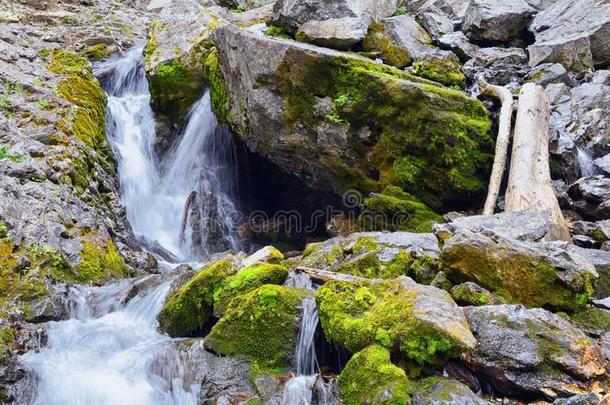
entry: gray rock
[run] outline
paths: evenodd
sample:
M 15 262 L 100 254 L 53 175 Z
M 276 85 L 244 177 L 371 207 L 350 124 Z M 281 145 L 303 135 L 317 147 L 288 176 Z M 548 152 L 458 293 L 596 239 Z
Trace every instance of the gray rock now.
M 569 251 L 584 257 L 594 266 L 599 277 L 594 284 L 594 292 L 593 297 L 600 299 L 605 298 L 610 296 L 610 251 L 583 248 L 573 245 L 568 245 L 568 251 Z
M 473 77 L 481 73 L 489 83 L 500 85 L 506 85 L 512 82 L 520 82 L 522 78 L 526 75 L 528 70 L 527 61 L 527 57 L 524 50 L 519 48 L 502 48 L 493 47 L 489 48 L 482 48 L 477 51 L 472 59 L 465 63 L 463 69 L 466 74 Z
M 537 66 L 530 70 L 528 74 L 524 79 L 529 82 L 534 82 L 542 86 L 545 86 L 552 83 L 565 83 L 569 85 L 573 85 L 574 81 L 568 74 L 567 70 L 560 64 L 556 63 L 550 64 L 542 64 Z
M 606 177 L 610 177 L 610 153 L 602 157 L 595 159 L 594 162 L 597 167 L 601 169 Z
M 428 33 L 433 40 L 436 41 L 444 35 L 454 32 L 454 23 L 449 19 L 445 13 L 435 7 L 429 7 L 418 14 L 419 21 L 421 25 Z
M 572 395 L 592 390 L 596 383 L 606 372 L 604 355 L 597 345 L 568 321 L 543 309 L 526 309 L 522 306 L 508 305 L 469 307 L 464 309 L 470 326 L 477 340 L 476 349 L 465 356 L 465 361 L 471 368 L 485 377 L 499 393 L 543 396 L 550 399 Z
M 460 305 L 472 306 L 491 305 L 497 305 L 505 303 L 487 290 L 472 282 L 466 282 L 455 286 L 451 289 L 450 293 L 454 300 Z
M 438 39 L 438 45 L 440 48 L 453 51 L 460 59 L 463 63 L 464 62 L 472 58 L 477 54 L 479 47 L 469 42 L 468 38 L 460 31 L 455 32 L 443 35 Z
M 573 311 L 581 308 L 591 288 L 591 281 L 598 277 L 593 265 L 586 258 L 569 249 L 569 244 L 562 242 L 546 242 L 542 243 L 528 242 L 507 238 L 488 230 L 476 233 L 466 229 L 458 229 L 456 233 L 444 243 L 441 254 L 442 268 L 452 282 L 472 281 L 496 294 L 510 303 L 519 303 L 531 307 L 544 307 L 567 311 Z
M 483 399 L 476 394 L 467 386 L 456 380 L 452 379 L 442 378 L 431 386 L 426 390 L 419 390 L 414 393 L 410 404 L 415 405 L 492 405 L 492 403 Z
M 575 202 L 574 207 L 577 212 L 589 219 L 596 219 L 601 220 L 610 219 L 610 179 L 602 176 L 589 176 L 581 178 L 571 185 L 569 189 L 569 195 Z
M 282 27 L 291 32 L 295 32 L 302 24 L 313 20 L 320 21 L 347 17 L 358 18 L 368 21 L 376 21 L 393 15 L 397 7 L 397 0 L 364 0 L 355 2 L 347 0 L 338 0 L 329 2 L 324 0 L 278 0 L 274 6 L 274 10 L 277 14 L 274 24 Z
M 475 41 L 498 41 L 507 42 L 517 38 L 527 27 L 536 10 L 530 6 L 523 0 L 509 0 L 500 2 L 492 0 L 471 0 L 467 9 L 463 23 L 462 29 L 468 38 Z
M 596 65 L 610 62 L 610 4 L 603 0 L 559 0 L 536 16 L 530 26 L 530 30 L 535 33 L 536 40 L 534 44 L 528 47 L 531 65 L 535 66 L 541 63 L 550 62 L 560 63 L 570 70 L 577 71 L 589 69 Z
M 593 74 L 591 78 L 591 83 L 600 84 L 610 86 L 610 70 L 598 70 L 593 73 Z
M 374 23 L 369 27 L 369 32 L 363 43 L 364 50 L 370 52 L 379 52 L 381 58 L 386 63 L 398 67 L 403 67 L 410 64 L 415 60 L 423 57 L 430 51 L 432 40 L 429 35 L 415 20 L 412 16 L 406 15 L 403 15 L 384 19 L 380 22 Z
M 325 47 L 342 50 L 347 50 L 365 38 L 367 34 L 368 22 L 362 18 L 354 17 L 346 17 L 342 18 L 330 19 L 321 21 L 311 20 L 304 23 L 298 30 L 295 37 L 298 41 L 310 43 Z
M 492 233 L 508 238 L 524 241 L 530 241 L 535 242 L 543 240 L 549 231 L 551 223 L 547 214 L 543 213 L 517 212 L 519 213 L 500 213 L 488 216 L 483 215 L 465 216 L 453 219 L 450 223 L 435 225 L 435 232 L 438 237 L 442 239 L 446 239 L 454 234 L 461 229 L 466 229 L 474 232 L 487 234 Z
M 561 398 L 554 401 L 552 405 L 598 405 L 600 400 L 600 396 L 594 393 L 590 393 L 588 394 L 583 394 L 575 395 L 569 398 Z

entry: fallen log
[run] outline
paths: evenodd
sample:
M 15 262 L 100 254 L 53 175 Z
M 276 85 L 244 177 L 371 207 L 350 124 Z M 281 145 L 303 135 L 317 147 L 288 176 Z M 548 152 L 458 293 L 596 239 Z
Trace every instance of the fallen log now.
M 323 284 L 330 281 L 335 281 L 356 282 L 360 281 L 375 282 L 377 279 L 369 279 L 362 277 L 352 275 L 348 274 L 338 273 L 314 268 L 306 267 L 296 267 L 295 271 L 304 273 L 308 274 L 313 282 L 317 284 Z
M 533 212 L 548 212 L 552 224 L 550 232 L 544 239 L 549 240 L 571 240 L 569 230 L 552 186 L 549 166 L 548 133 L 550 110 L 549 102 L 544 88 L 529 82 L 523 86 L 520 93 L 513 141 L 513 145 L 508 185 L 505 200 L 505 212 L 512 212 L 528 211 Z
M 513 97 L 511 92 L 507 88 L 489 84 L 482 78 L 478 79 L 481 92 L 483 94 L 497 98 L 501 103 L 501 107 L 498 126 L 498 134 L 496 140 L 495 156 L 488 188 L 488 192 L 483 211 L 483 215 L 493 215 L 500 189 L 504 172 L 506 165 L 511 128 L 511 120 L 513 112 Z

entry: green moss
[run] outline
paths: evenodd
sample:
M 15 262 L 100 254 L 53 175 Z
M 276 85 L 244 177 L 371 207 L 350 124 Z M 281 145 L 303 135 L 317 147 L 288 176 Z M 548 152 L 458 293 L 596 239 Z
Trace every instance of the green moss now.
M 387 64 L 401 68 L 410 64 L 412 60 L 412 57 L 407 50 L 394 44 L 390 37 L 385 34 L 385 28 L 383 23 L 377 22 L 370 25 L 366 36 L 363 42 L 363 49 L 368 52 L 377 52 L 383 61 Z
M 451 294 L 456 302 L 474 306 L 490 305 L 494 303 L 495 297 L 491 293 L 486 290 L 470 285 L 468 283 L 464 283 L 456 286 L 451 289 Z
M 75 266 L 76 274 L 76 281 L 85 282 L 101 283 L 111 277 L 124 277 L 128 275 L 128 269 L 122 258 L 119 254 L 113 242 L 109 238 L 105 244 L 99 244 L 95 242 L 83 242 L 83 249 L 81 253 L 81 261 Z
M 350 283 L 333 281 L 326 284 L 317 291 L 317 298 L 320 320 L 327 339 L 340 345 L 352 352 L 356 352 L 372 344 L 378 344 L 412 362 L 419 364 L 436 364 L 455 354 L 458 350 L 453 341 L 427 325 L 416 320 L 413 313 L 413 302 L 418 294 L 411 290 L 402 289 L 396 282 L 390 281 L 372 284 L 367 282 Z
M 192 336 L 199 332 L 212 316 L 215 292 L 222 288 L 227 277 L 236 271 L 236 267 L 232 259 L 226 258 L 213 263 L 201 271 L 193 278 L 167 298 L 163 308 L 158 316 L 160 327 L 171 336 L 175 337 Z
M 389 350 L 377 345 L 372 345 L 355 354 L 345 366 L 338 378 L 338 386 L 344 405 L 372 405 L 381 404 L 406 405 L 410 402 L 409 381 L 404 371 L 391 363 Z
M 332 183 L 343 189 L 355 188 L 365 192 L 377 192 L 383 187 L 391 184 L 407 190 L 418 200 L 434 209 L 440 208 L 444 203 L 482 194 L 486 188 L 493 142 L 489 132 L 490 120 L 487 112 L 481 103 L 457 91 L 439 86 L 394 68 L 363 59 L 340 56 L 329 56 L 289 49 L 276 72 L 276 81 L 284 97 L 284 119 L 286 127 L 301 126 L 315 128 L 328 117 L 318 115 L 316 105 L 318 99 L 323 97 L 346 102 L 333 104 L 333 118 L 344 123 L 350 133 L 357 134 L 364 130 L 374 131 L 376 142 L 375 146 L 366 145 L 356 136 L 349 139 L 353 150 L 362 152 L 362 158 L 356 166 L 332 156 L 319 156 L 319 167 L 326 170 Z M 369 177 L 370 172 L 379 172 L 379 180 Z
M 10 328 L 0 328 L 0 357 L 5 355 L 6 354 L 8 350 L 8 346 L 14 341 L 15 337 L 13 330 Z
M 431 232 L 434 224 L 443 222 L 443 217 L 434 212 L 424 204 L 412 195 L 395 186 L 387 186 L 382 193 L 373 193 L 369 197 L 364 199 L 364 205 L 366 209 L 359 217 L 359 222 L 361 227 L 366 230 L 380 230 L 424 232 Z
M 107 58 L 117 51 L 116 47 L 112 46 L 108 46 L 104 44 L 98 44 L 96 45 L 87 47 L 81 51 L 81 55 L 90 61 L 95 62 L 103 60 Z
M 92 67 L 86 59 L 72 52 L 56 49 L 51 52 L 51 57 L 48 69 L 55 73 L 63 75 L 67 78 L 60 82 L 58 90 L 62 97 L 77 107 L 74 112 L 74 120 L 70 123 L 63 121 L 62 128 L 66 129 L 69 135 L 73 135 L 91 148 L 101 153 L 107 160 L 112 160 L 112 153 L 105 135 L 105 118 L 106 96 L 97 80 L 93 75 Z
M 268 26 L 264 31 L 265 35 L 286 39 L 292 39 L 292 36 L 281 27 L 273 25 Z M 297 40 L 299 40 L 298 37 Z
M 532 256 L 526 253 L 513 250 L 500 244 L 489 247 L 466 243 L 456 243 L 449 249 L 443 249 L 441 256 L 442 268 L 452 282 L 457 283 L 472 281 L 493 293 L 508 303 L 521 304 L 530 307 L 540 307 L 571 312 L 578 311 L 585 306 L 588 298 L 593 292 L 592 283 L 588 274 L 574 280 L 568 286 L 558 278 L 558 271 L 543 257 Z
M 206 55 L 204 59 L 204 64 L 205 76 L 209 85 L 212 108 L 218 118 L 222 121 L 229 123 L 231 122 L 230 110 L 231 106 L 231 102 L 229 92 L 222 72 L 219 65 L 217 50 L 213 47 Z
M 598 335 L 604 334 L 606 332 L 610 331 L 610 315 L 608 312 L 598 308 L 589 308 L 572 316 L 572 322 L 578 327 L 585 331 Z
M 298 333 L 297 311 L 300 303 L 307 293 L 274 285 L 264 285 L 253 291 L 233 298 L 225 314 L 213 328 L 205 340 L 205 344 L 215 352 L 226 355 L 244 358 L 251 363 L 254 374 L 274 374 L 283 372 L 289 366 L 291 359 L 291 354 L 294 349 Z
M 283 285 L 288 275 L 287 269 L 283 266 L 275 264 L 261 263 L 240 270 L 236 275 L 228 277 L 223 288 L 215 290 L 214 299 L 214 315 L 219 316 L 225 313 L 227 308 L 234 297 L 241 295 L 254 290 L 265 284 Z
M 459 88 L 464 86 L 466 79 L 460 68 L 461 68 L 459 60 L 454 60 L 450 58 L 430 58 L 428 59 L 420 60 L 415 63 L 413 68 L 416 74 L 423 77 L 440 83 L 447 86 L 455 86 Z

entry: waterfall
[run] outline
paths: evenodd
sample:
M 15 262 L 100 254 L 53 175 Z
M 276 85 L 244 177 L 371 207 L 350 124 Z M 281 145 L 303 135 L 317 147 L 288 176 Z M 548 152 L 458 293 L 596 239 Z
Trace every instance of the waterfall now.
M 590 152 L 584 148 L 580 146 L 576 146 L 576 157 L 577 165 L 579 170 L 579 174 L 581 177 L 590 176 L 594 176 L 599 174 L 597 167 L 594 163 L 593 158 Z
M 72 300 L 73 318 L 60 322 L 50 322 L 48 326 L 48 344 L 37 352 L 29 352 L 22 356 L 23 363 L 34 372 L 35 397 L 31 402 L 35 404 L 99 404 L 103 403 L 146 404 L 161 403 L 184 404 L 196 404 L 199 393 L 197 384 L 186 382 L 178 375 L 163 378 L 153 372 L 154 360 L 170 351 L 170 338 L 157 332 L 156 316 L 163 304 L 170 287 L 170 282 L 162 283 L 143 296 L 136 296 L 125 306 L 113 311 L 115 305 L 131 285 L 122 282 L 105 287 L 73 287 L 69 293 Z M 111 312 L 99 314 L 107 309 Z
M 315 298 L 308 297 L 303 300 L 303 312 L 299 338 L 296 353 L 296 362 L 297 376 L 308 375 L 314 375 L 316 366 L 316 354 L 314 344 L 314 336 L 319 321 Z
M 240 245 L 234 231 L 240 216 L 234 202 L 238 197 L 237 186 L 236 159 L 230 134 L 220 129 L 211 108 L 210 97 L 208 91 L 191 108 L 187 115 L 186 124 L 171 149 L 158 160 L 155 155 L 154 146 L 156 135 L 154 117 L 150 106 L 151 98 L 143 65 L 142 48 L 135 48 L 121 59 L 112 59 L 97 66 L 95 71 L 98 76 L 105 76 L 104 87 L 108 95 L 107 120 L 107 133 L 118 155 L 118 171 L 120 182 L 121 199 L 126 208 L 128 219 L 135 233 L 158 243 L 163 247 L 182 259 L 197 259 L 215 252 L 231 249 L 238 250 Z

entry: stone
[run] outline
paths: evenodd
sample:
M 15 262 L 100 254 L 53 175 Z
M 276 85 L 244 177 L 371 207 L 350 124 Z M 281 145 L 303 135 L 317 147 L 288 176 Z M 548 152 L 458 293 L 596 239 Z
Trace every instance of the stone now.
M 475 233 L 466 229 L 460 229 L 450 239 L 445 241 L 441 254 L 442 268 L 452 282 L 472 281 L 510 303 L 517 303 L 532 307 L 544 307 L 567 311 L 576 311 L 584 307 L 588 298 L 593 292 L 593 283 L 597 276 L 594 266 L 584 257 L 567 249 L 567 244 L 558 242 L 533 243 L 506 238 L 491 232 Z
M 464 64 L 463 70 L 466 75 L 473 78 L 479 75 L 483 75 L 486 81 L 493 84 L 504 86 L 515 82 L 519 83 L 528 72 L 527 57 L 524 50 L 520 48 L 506 48 L 490 47 L 480 49 L 475 53 L 474 57 Z
M 568 191 L 569 195 L 575 202 L 575 210 L 588 219 L 597 220 L 603 220 L 610 219 L 610 179 L 602 176 L 589 176 L 581 178 L 571 185 Z
M 369 28 L 368 33 L 363 43 L 363 47 L 365 51 L 378 53 L 380 58 L 387 64 L 398 67 L 403 67 L 410 64 L 415 60 L 424 57 L 430 50 L 432 40 L 429 35 L 416 21 L 412 16 L 406 15 L 402 15 L 384 19 L 380 22 L 373 23 Z
M 499 2 L 491 0 L 471 0 L 467 9 L 464 20 L 462 24 L 462 29 L 468 38 L 474 41 L 493 41 L 508 42 L 519 37 L 526 29 L 530 21 L 537 11 L 522 0 L 511 0 Z
M 433 40 L 436 41 L 443 36 L 454 32 L 454 24 L 445 13 L 435 7 L 429 7 L 417 14 L 421 25 L 428 33 Z
M 555 62 L 560 63 L 572 71 L 588 70 L 595 65 L 607 64 L 610 60 L 610 4 L 603 0 L 559 0 L 545 10 L 537 14 L 530 25 L 530 29 L 534 34 L 536 39 L 534 44 L 528 47 L 531 66 L 535 66 L 541 63 Z
M 459 305 L 468 306 L 494 305 L 498 305 L 504 302 L 485 289 L 472 282 L 466 282 L 453 287 L 450 292 L 453 298 Z
M 588 308 L 585 310 L 573 315 L 571 319 L 574 325 L 589 335 L 596 337 L 600 337 L 610 331 L 610 311 L 601 308 L 597 308 Z
M 463 93 L 427 83 L 417 83 L 415 77 L 399 70 L 353 55 L 297 42 L 252 34 L 234 27 L 225 26 L 216 30 L 214 35 L 220 68 L 226 83 L 226 94 L 231 101 L 215 111 L 250 148 L 276 164 L 281 171 L 299 177 L 315 190 L 338 192 L 354 189 L 366 194 L 383 190 L 390 183 L 413 190 L 413 197 L 434 209 L 461 194 L 455 187 L 469 189 L 468 196 L 484 191 L 487 177 L 479 174 L 485 172 L 491 160 L 487 112 L 479 101 L 469 98 Z M 442 173 L 448 169 L 442 150 L 446 143 L 438 143 L 440 149 L 430 155 L 428 138 L 433 131 L 443 138 L 456 129 L 460 128 L 458 137 L 452 137 L 450 156 L 454 157 L 464 145 L 470 150 L 458 153 L 465 159 L 449 159 L 460 167 L 462 163 L 468 166 L 449 170 L 458 178 L 443 175 L 438 178 L 429 174 L 438 170 L 429 158 L 436 160 Z M 388 110 L 406 124 L 397 128 L 386 128 L 384 123 L 395 122 L 387 114 Z M 384 105 L 384 120 L 377 115 L 375 105 Z M 407 134 L 416 127 L 421 128 L 415 138 Z M 450 131 L 440 130 L 436 123 L 445 128 L 449 125 L 457 125 Z M 370 140 L 361 134 L 371 133 L 373 127 L 376 135 Z M 428 170 L 418 169 L 428 165 Z
M 594 284 L 594 292 L 593 297 L 600 299 L 605 298 L 610 296 L 610 251 L 599 250 L 595 249 L 587 249 L 573 245 L 568 245 L 568 251 L 575 253 L 586 258 L 590 263 L 594 265 L 599 277 Z
M 347 50 L 363 40 L 367 36 L 368 21 L 355 17 L 345 17 L 320 21 L 314 20 L 307 21 L 300 27 L 296 33 L 296 40 L 303 42 L 310 43 L 321 46 L 341 50 Z
M 257 263 L 263 263 L 280 264 L 284 259 L 283 254 L 278 250 L 272 246 L 265 246 L 252 254 L 243 259 L 242 264 L 243 267 L 248 267 L 253 265 Z
M 397 7 L 397 0 L 364 0 L 356 2 L 345 0 L 339 0 L 330 2 L 323 0 L 278 0 L 273 7 L 277 15 L 273 23 L 278 26 L 282 27 L 289 32 L 296 32 L 300 26 L 307 22 L 312 20 L 321 21 L 338 18 L 351 17 L 364 19 L 368 23 L 392 16 L 395 12 Z
M 594 160 L 595 165 L 602 170 L 606 177 L 610 177 L 610 153 Z
M 459 57 L 462 62 L 464 62 L 474 57 L 479 49 L 477 45 L 471 44 L 463 32 L 458 31 L 456 32 L 450 33 L 442 35 L 438 40 L 438 45 L 440 48 L 452 51 Z
M 566 69 L 561 64 L 555 63 L 548 63 L 546 64 L 541 64 L 531 69 L 525 78 L 525 82 L 534 82 L 542 86 L 545 86 L 551 83 L 565 83 L 572 86 L 574 82 L 570 77 Z
M 554 401 L 552 405 L 598 405 L 600 401 L 600 396 L 593 393 L 587 394 L 580 394 L 572 396 L 569 398 L 561 398 Z
M 459 88 L 464 87 L 466 79 L 464 75 L 461 71 L 461 65 L 459 59 L 453 52 L 444 50 L 435 49 L 416 61 L 413 67 L 413 71 L 418 75 L 427 79 L 435 81 L 447 86 L 451 86 Z
M 316 292 L 320 321 L 326 338 L 353 353 L 357 352 L 372 344 L 378 344 L 388 349 L 398 358 L 404 358 L 419 364 L 436 364 L 473 347 L 475 342 L 464 320 L 462 311 L 453 301 L 447 292 L 434 287 L 418 284 L 408 277 L 403 276 L 393 280 L 376 280 L 351 282 L 337 281 L 328 282 Z
M 465 311 L 470 326 L 477 340 L 476 349 L 464 356 L 465 361 L 474 371 L 483 375 L 496 391 L 505 395 L 524 395 L 539 396 L 551 399 L 600 390 L 601 386 L 598 380 L 606 373 L 604 355 L 595 343 L 566 320 L 543 309 L 526 309 L 522 306 L 510 305 L 499 305 L 495 306 L 467 307 Z
M 410 403 L 413 405 L 430 405 L 434 404 L 453 405 L 461 405 L 465 404 L 472 405 L 491 405 L 492 403 L 480 397 L 472 391 L 469 387 L 457 380 L 449 378 L 437 377 L 430 377 L 423 380 L 421 385 L 426 388 L 416 390 Z

